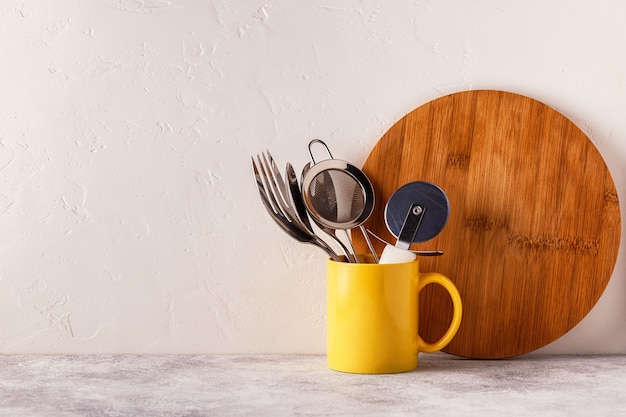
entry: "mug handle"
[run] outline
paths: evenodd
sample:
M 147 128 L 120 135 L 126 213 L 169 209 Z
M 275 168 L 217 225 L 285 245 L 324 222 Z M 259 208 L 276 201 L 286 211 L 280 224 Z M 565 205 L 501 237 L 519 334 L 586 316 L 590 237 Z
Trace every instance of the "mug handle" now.
M 417 344 L 418 352 L 430 353 L 439 351 L 449 344 L 459 329 L 462 315 L 462 304 L 459 292 L 451 280 L 442 274 L 434 272 L 424 273 L 419 274 L 417 290 L 418 294 L 426 286 L 430 284 L 438 284 L 444 287 L 450 295 L 453 305 L 453 316 L 451 324 L 441 339 L 433 343 L 427 343 L 417 334 Z

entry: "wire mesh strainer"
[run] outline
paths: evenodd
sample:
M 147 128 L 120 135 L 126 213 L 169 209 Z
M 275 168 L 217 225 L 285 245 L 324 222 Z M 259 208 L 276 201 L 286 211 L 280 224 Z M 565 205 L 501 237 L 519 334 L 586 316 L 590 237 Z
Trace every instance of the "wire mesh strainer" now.
M 375 200 L 373 186 L 367 177 L 361 170 L 345 161 L 334 159 L 327 146 L 323 141 L 316 139 L 309 143 L 309 150 L 313 164 L 303 178 L 302 190 L 305 203 L 309 212 L 315 221 L 326 227 L 338 230 L 344 230 L 352 251 L 353 261 L 358 262 L 358 258 L 352 246 L 348 230 L 359 227 L 364 235 L 374 259 L 378 263 L 378 258 L 362 225 L 369 217 L 373 211 Z M 311 144 L 321 143 L 326 149 L 330 158 L 316 163 L 311 151 Z

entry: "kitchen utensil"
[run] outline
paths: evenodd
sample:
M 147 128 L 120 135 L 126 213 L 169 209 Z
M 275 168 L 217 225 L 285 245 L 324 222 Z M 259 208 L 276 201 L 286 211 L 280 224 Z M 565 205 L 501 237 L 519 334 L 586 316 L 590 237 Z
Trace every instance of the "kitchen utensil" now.
M 386 205 L 384 215 L 385 222 L 389 230 L 398 240 L 396 246 L 407 250 L 412 243 L 422 242 L 432 239 L 443 230 L 447 222 L 450 210 L 449 200 L 441 188 L 431 183 L 423 181 L 415 181 L 402 186 L 391 196 Z
M 318 227 L 335 241 L 341 248 L 346 257 L 349 262 L 357 262 L 358 259 L 354 259 L 352 252 L 350 252 L 344 243 L 337 237 L 335 229 L 328 227 L 322 223 L 319 222 L 314 219 L 317 227 Z M 310 169 L 311 163 L 307 163 L 303 168 L 301 176 L 301 183 L 304 184 L 304 179 L 306 175 Z M 322 173 L 322 181 L 330 181 L 329 174 L 327 173 Z M 303 199 L 302 193 L 301 192 L 302 199 L 302 203 L 306 212 L 306 205 Z M 349 245 L 352 240 L 348 240 Z
M 309 231 L 316 233 L 308 219 L 308 215 L 301 191 L 293 166 L 289 163 L 287 163 L 286 170 L 286 174 L 288 186 L 288 193 L 291 198 L 291 202 L 298 216 L 303 222 Z M 346 257 L 348 260 L 350 253 L 344 244 L 337 237 L 331 229 L 321 226 L 320 227 L 321 231 L 335 242 L 339 246 Z
M 352 242 L 348 230 L 359 227 L 376 262 L 378 258 L 363 226 L 374 208 L 374 193 L 372 185 L 366 175 L 360 170 L 347 162 L 333 158 L 326 144 L 317 138 L 309 143 L 309 150 L 313 164 L 303 178 L 302 191 L 305 204 L 312 217 L 319 223 L 328 228 L 345 231 L 350 246 Z M 321 143 L 326 149 L 330 158 L 316 163 L 311 150 L 311 144 Z M 352 248 L 353 259 L 358 262 L 356 251 Z
M 252 157 L 252 165 L 261 200 L 271 217 L 281 228 L 287 234 L 298 241 L 305 243 L 312 244 L 319 247 L 325 251 L 333 260 L 340 261 L 340 258 L 334 250 L 324 241 L 316 235 L 300 225 L 290 216 L 281 209 L 279 202 L 283 196 L 277 196 L 269 178 L 268 180 L 268 172 L 262 162 L 261 158 L 257 156 L 259 168 Z
M 479 90 L 453 94 L 436 99 L 410 112 L 388 130 L 369 154 L 363 170 L 373 183 L 378 200 L 386 201 L 400 185 L 417 180 L 434 182 L 446 191 L 452 209 L 445 230 L 427 243 L 443 250 L 448 256 L 421 259 L 421 268 L 440 272 L 454 280 L 463 300 L 464 317 L 457 335 L 444 351 L 461 356 L 479 358 L 504 358 L 529 352 L 553 342 L 580 322 L 596 303 L 610 279 L 618 253 L 621 228 L 620 206 L 614 182 L 598 150 L 578 127 L 559 112 L 531 98 L 503 91 Z M 451 309 L 448 296 L 436 288 L 425 288 L 420 295 L 420 334 L 428 340 L 435 340 L 447 326 Z M 389 241 L 389 234 L 383 219 L 383 207 L 377 206 L 365 226 Z M 367 246 L 356 234 L 353 242 L 358 252 Z
M 444 192 L 434 184 L 421 181 L 417 181 L 402 186 L 394 193 L 386 204 L 385 213 L 385 221 L 389 230 L 397 239 L 395 246 L 387 245 L 384 249 L 380 259 L 380 263 L 398 263 L 412 261 L 416 255 L 409 251 L 410 245 L 415 242 L 430 240 L 442 231 L 447 221 L 449 210 L 449 202 Z

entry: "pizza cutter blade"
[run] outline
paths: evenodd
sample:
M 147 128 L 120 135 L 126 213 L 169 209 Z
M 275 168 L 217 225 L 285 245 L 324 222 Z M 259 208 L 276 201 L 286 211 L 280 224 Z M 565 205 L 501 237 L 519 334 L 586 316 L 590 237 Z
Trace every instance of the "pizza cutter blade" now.
M 385 220 L 388 230 L 399 240 L 395 246 L 407 250 L 412 243 L 422 242 L 432 239 L 442 231 L 446 224 L 449 216 L 449 202 L 448 198 L 441 188 L 429 182 L 417 181 L 406 184 L 398 189 L 389 199 L 385 208 Z

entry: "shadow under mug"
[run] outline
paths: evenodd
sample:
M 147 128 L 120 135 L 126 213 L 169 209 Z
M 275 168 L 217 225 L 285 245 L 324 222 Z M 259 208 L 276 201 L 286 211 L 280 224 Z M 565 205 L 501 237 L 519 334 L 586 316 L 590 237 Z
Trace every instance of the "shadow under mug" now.
M 415 369 L 418 364 L 418 352 L 426 353 L 440 351 L 453 339 L 460 325 L 462 313 L 462 304 L 458 290 L 449 278 L 439 273 L 419 273 L 419 260 L 396 264 L 375 264 L 370 256 L 362 256 L 363 263 L 351 263 L 328 260 L 327 267 L 327 359 L 329 368 L 342 372 L 372 374 L 405 372 Z M 453 316 L 451 324 L 441 339 L 433 343 L 426 343 L 418 334 L 418 302 L 420 290 L 430 284 L 442 285 L 450 295 L 453 303 Z

